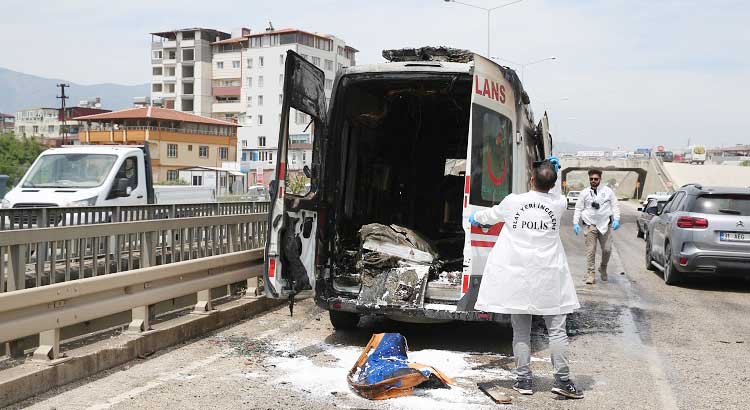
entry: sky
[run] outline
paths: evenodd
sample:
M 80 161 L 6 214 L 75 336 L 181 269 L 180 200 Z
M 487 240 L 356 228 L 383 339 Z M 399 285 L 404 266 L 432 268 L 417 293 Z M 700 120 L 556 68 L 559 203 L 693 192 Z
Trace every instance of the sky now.
M 505 64 L 532 62 L 552 56 L 557 58 L 524 67 L 524 83 L 537 116 L 547 110 L 555 140 L 628 149 L 661 145 L 677 148 L 700 143 L 712 146 L 750 143 L 748 97 L 750 86 L 750 2 L 737 0 L 525 0 L 493 11 L 490 24 L 491 56 L 506 59 Z M 0 26 L 0 38 L 5 39 L 0 54 L 0 66 L 22 72 L 85 84 L 102 83 L 138 84 L 150 81 L 150 32 L 198 26 L 230 32 L 244 26 L 259 32 L 271 21 L 276 28 L 292 27 L 335 35 L 359 50 L 357 63 L 382 63 L 382 49 L 434 45 L 442 45 L 468 49 L 487 55 L 487 12 L 444 0 L 224 0 L 212 2 L 188 0 L 130 0 L 126 1 L 70 0 L 2 0 L 4 13 L 7 17 Z M 486 8 L 505 4 L 512 0 L 462 0 Z

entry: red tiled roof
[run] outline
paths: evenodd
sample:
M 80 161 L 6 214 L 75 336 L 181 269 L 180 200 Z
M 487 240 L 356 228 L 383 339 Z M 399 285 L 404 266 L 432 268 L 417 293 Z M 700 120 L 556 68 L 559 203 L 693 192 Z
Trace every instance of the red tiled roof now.
M 123 120 L 126 119 L 155 119 L 193 123 L 230 126 L 239 127 L 235 123 L 196 115 L 170 109 L 155 107 L 137 107 L 113 112 L 77 117 L 73 120 L 94 121 Z
M 248 40 L 249 36 L 242 36 L 240 37 L 235 37 L 218 41 L 210 43 L 213 45 L 228 44 L 237 43 Z

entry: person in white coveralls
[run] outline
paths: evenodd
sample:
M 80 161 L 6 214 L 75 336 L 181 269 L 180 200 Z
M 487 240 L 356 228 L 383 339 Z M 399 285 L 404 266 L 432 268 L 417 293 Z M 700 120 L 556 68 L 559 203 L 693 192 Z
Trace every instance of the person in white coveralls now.
M 475 306 L 477 310 L 506 314 L 510 314 L 513 331 L 513 350 L 516 362 L 516 379 L 513 388 L 522 394 L 532 394 L 532 373 L 530 369 L 530 338 L 532 315 L 542 315 L 548 329 L 550 350 L 555 379 L 551 392 L 569 398 L 582 398 L 583 394 L 570 378 L 568 355 L 568 339 L 566 331 L 566 316 L 580 307 L 560 236 L 561 220 L 568 203 L 556 184 L 559 161 L 555 156 L 533 164 L 531 179 L 531 191 L 521 194 L 511 194 L 492 208 L 473 213 L 468 220 L 473 225 L 492 225 L 504 221 L 504 226 L 496 243 L 489 254 Z

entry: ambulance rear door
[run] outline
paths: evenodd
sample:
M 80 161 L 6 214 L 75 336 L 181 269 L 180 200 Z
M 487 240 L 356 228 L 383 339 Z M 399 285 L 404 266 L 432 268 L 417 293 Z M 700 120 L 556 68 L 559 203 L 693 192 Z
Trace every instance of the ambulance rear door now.
M 467 166 L 464 195 L 464 227 L 465 233 L 464 258 L 464 269 L 462 280 L 461 298 L 457 307 L 459 311 L 470 311 L 474 309 L 483 272 L 490 250 L 494 246 L 503 227 L 503 222 L 490 227 L 473 227 L 467 221 L 472 212 L 486 209 L 498 203 L 514 190 L 514 158 L 520 148 L 516 142 L 516 98 L 514 90 L 506 76 L 515 75 L 487 59 L 475 53 L 467 160 Z

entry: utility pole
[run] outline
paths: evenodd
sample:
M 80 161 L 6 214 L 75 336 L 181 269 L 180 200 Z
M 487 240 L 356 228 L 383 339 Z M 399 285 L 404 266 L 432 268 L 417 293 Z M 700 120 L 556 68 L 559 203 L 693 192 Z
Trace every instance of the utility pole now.
M 61 83 L 56 85 L 61 89 L 61 95 L 56 97 L 61 100 L 60 117 L 61 115 L 62 121 L 61 133 L 62 135 L 62 145 L 66 144 L 67 131 L 66 122 L 66 115 L 65 111 L 66 105 L 66 101 L 69 97 L 65 95 L 65 88 L 70 86 L 69 84 Z

